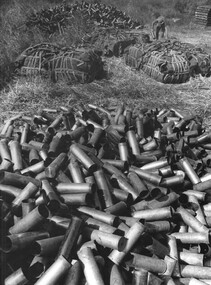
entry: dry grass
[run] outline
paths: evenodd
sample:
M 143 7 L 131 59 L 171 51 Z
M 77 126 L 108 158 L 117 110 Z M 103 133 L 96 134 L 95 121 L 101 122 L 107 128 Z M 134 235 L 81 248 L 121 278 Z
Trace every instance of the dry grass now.
M 199 77 L 191 80 L 187 83 L 178 85 L 167 85 L 159 83 L 149 77 L 142 72 L 136 72 L 124 64 L 124 60 L 116 58 L 105 59 L 108 77 L 102 80 L 97 80 L 89 84 L 84 84 L 68 85 L 63 82 L 53 83 L 48 80 L 37 77 L 33 79 L 19 78 L 8 84 L 6 88 L 0 91 L 0 125 L 4 124 L 4 120 L 20 112 L 29 115 L 36 113 L 41 109 L 45 107 L 59 108 L 60 105 L 67 106 L 77 106 L 81 101 L 85 104 L 92 103 L 106 107 L 119 104 L 124 101 L 128 108 L 134 109 L 146 107 L 150 109 L 155 108 L 168 108 L 173 107 L 183 112 L 196 113 L 202 116 L 204 120 L 204 124 L 207 128 L 211 128 L 211 101 L 210 97 L 211 83 L 211 78 L 205 78 Z M 18 20 L 23 20 L 20 16 L 22 12 L 20 4 L 17 8 L 14 4 L 9 12 L 4 15 L 5 32 L 2 39 L 6 43 L 4 47 L 4 58 L 5 64 L 15 58 L 24 48 L 30 44 L 37 43 L 42 41 L 42 35 L 32 30 L 32 39 L 28 37 L 24 37 L 19 30 L 15 29 L 20 23 L 14 20 L 13 13 L 15 10 L 19 11 L 19 15 Z M 190 22 L 188 26 L 184 26 L 172 25 L 169 31 L 171 36 L 185 42 L 189 42 L 195 45 L 199 44 L 211 53 L 211 36 L 210 31 L 195 26 Z M 61 38 L 51 39 L 53 41 L 57 40 L 61 44 L 67 45 L 72 40 L 71 35 L 62 40 Z M 16 6 L 21 1 L 15 1 Z M 78 35 L 75 30 L 73 34 Z
M 211 85 L 211 78 L 207 78 L 199 77 L 191 80 L 187 83 L 177 85 L 165 84 L 159 83 L 149 77 L 142 72 L 136 72 L 124 64 L 123 58 L 111 58 L 106 60 L 107 78 L 101 80 L 97 80 L 88 84 L 82 84 L 68 85 L 63 82 L 53 83 L 48 80 L 38 77 L 33 79 L 19 78 L 0 93 L 1 103 L 1 108 L 0 123 L 3 124 L 4 120 L 20 112 L 24 114 L 31 115 L 36 113 L 41 109 L 46 107 L 57 108 L 62 105 L 76 107 L 81 101 L 85 104 L 91 103 L 106 107 L 115 106 L 123 102 L 130 108 L 133 109 L 146 107 L 150 109 L 155 108 L 168 108 L 173 107 L 185 113 L 195 113 L 200 115 L 204 120 L 204 124 L 207 128 L 211 128 L 211 99 L 210 95 Z

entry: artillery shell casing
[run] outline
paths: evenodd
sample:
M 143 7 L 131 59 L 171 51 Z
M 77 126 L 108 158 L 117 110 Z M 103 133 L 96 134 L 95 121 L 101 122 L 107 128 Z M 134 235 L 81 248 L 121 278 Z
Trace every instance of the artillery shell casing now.
M 35 199 L 26 199 L 28 200 L 23 200 L 21 204 L 22 212 L 22 217 L 24 217 L 25 216 L 35 208 Z
M 170 192 L 169 194 L 159 197 L 161 198 L 154 199 L 148 202 L 147 207 L 148 205 L 148 208 L 152 209 L 156 209 L 165 207 L 169 206 L 178 199 L 179 195 L 178 194 L 174 192 Z
M 58 193 L 63 194 L 73 194 L 86 193 L 93 194 L 96 190 L 96 184 L 94 183 L 59 183 L 56 185 L 56 189 Z
M 125 124 L 126 120 L 126 118 L 124 114 L 120 114 L 118 118 L 117 125 L 120 124 Z
M 110 233 L 115 233 L 116 229 L 116 228 L 112 226 L 93 218 L 90 217 L 86 219 L 85 222 L 86 225 L 95 229 L 97 229 L 103 232 Z
M 70 178 L 64 173 L 65 172 L 60 169 L 57 174 L 56 179 L 58 183 L 66 183 L 71 184 L 72 182 Z
M 48 157 L 47 151 L 43 149 L 39 151 L 39 155 L 41 158 L 41 159 L 45 161 Z
M 167 268 L 165 272 L 164 271 L 163 276 L 171 276 L 175 268 L 175 266 L 177 262 L 176 260 L 167 255 L 166 255 L 164 259 L 165 263 L 166 261 Z
M 30 245 L 37 240 L 47 238 L 49 237 L 49 233 L 47 232 L 43 232 L 39 231 L 41 232 L 28 232 L 16 234 L 13 234 L 6 236 L 5 241 L 2 245 L 2 250 L 7 253 L 12 252 L 18 250 L 22 250 Z
M 201 192 L 194 190 L 187 190 L 182 193 L 189 196 L 190 195 L 196 196 L 195 197 L 200 201 L 205 201 L 206 199 L 207 193 L 203 192 Z M 203 207 L 204 209 L 204 204 Z
M 94 129 L 100 129 L 104 130 L 104 128 L 99 124 L 90 119 L 87 119 L 86 121 L 86 125 L 88 128 L 91 127 L 90 131 L 93 132 L 94 132 Z
M 112 265 L 109 271 L 109 275 L 110 283 L 108 284 L 113 285 L 125 285 L 125 282 L 119 268 L 116 264 L 112 264 Z
M 114 180 L 115 178 L 118 184 L 119 188 L 131 194 L 134 200 L 135 200 L 139 197 L 139 193 L 137 193 L 137 191 L 128 183 L 126 179 L 119 175 L 116 176 L 115 173 L 112 177 Z
M 11 126 L 14 122 L 14 120 L 10 119 L 6 121 L 0 133 L 2 135 L 6 135 L 6 133 L 10 125 Z
M 125 248 L 127 241 L 127 240 L 125 237 L 119 236 L 115 234 L 108 233 L 86 227 L 85 227 L 84 231 L 86 237 L 87 236 L 92 240 L 94 240 L 99 244 L 105 247 L 107 247 L 111 249 L 115 249 L 119 251 L 123 251 Z
M 115 234 L 118 233 L 121 235 L 124 234 L 124 236 L 125 236 L 127 232 L 128 232 L 130 227 L 129 227 L 123 222 L 122 222 L 118 225 L 117 232 L 116 230 Z
M 84 206 L 79 206 L 77 210 L 82 213 L 86 214 L 98 220 L 108 224 L 112 226 L 116 226 L 117 225 L 119 220 L 118 217 L 115 216 L 96 209 Z
M 120 201 L 115 204 L 105 209 L 106 212 L 111 214 L 118 215 L 122 215 L 126 213 L 127 213 L 128 209 L 127 204 L 125 202 L 121 201 Z
M 16 284 L 24 285 L 28 283 L 29 281 L 27 277 L 25 275 L 22 269 L 23 268 L 19 268 L 10 275 L 5 279 L 5 283 L 3 284 L 8 285 L 18 285 Z
M 112 124 L 112 128 L 117 131 L 119 132 L 117 133 L 123 134 L 121 135 L 125 134 L 125 133 L 128 129 L 128 128 L 126 124 Z
M 205 218 L 204 213 L 201 208 L 201 206 L 198 201 L 197 197 L 193 195 L 188 195 L 188 202 L 198 206 L 198 209 L 196 211 L 196 219 L 200 221 L 202 224 L 207 225 Z
M 97 170 L 97 165 L 87 156 L 85 152 L 80 149 L 79 147 L 74 144 L 73 144 L 70 146 L 70 150 L 83 165 L 87 170 L 91 173 Z
M 112 193 L 113 195 L 117 200 L 122 201 L 129 204 L 130 205 L 132 203 L 133 199 L 131 194 L 123 190 L 117 188 L 113 188 Z
M 167 114 L 168 112 L 168 115 L 170 110 L 168 110 L 164 108 L 162 109 L 161 109 L 157 115 L 157 118 L 161 117 L 162 115 L 166 113 Z
M 202 144 L 209 143 L 211 138 L 211 133 L 210 132 L 206 133 L 206 132 L 197 137 L 197 142 L 198 144 Z
M 146 232 L 151 234 L 156 233 L 162 232 L 164 233 L 168 233 L 171 229 L 172 227 L 170 222 L 165 220 L 163 221 L 157 221 L 145 222 L 145 230 Z
M 187 232 L 175 232 L 170 234 L 176 238 L 176 239 L 181 241 L 181 243 L 188 244 L 198 244 L 202 243 L 209 244 L 209 233 L 207 232 L 191 232 L 193 233 Z
M 159 172 L 159 174 L 163 177 L 168 177 L 173 175 L 174 173 L 171 166 L 169 164 L 168 166 L 160 168 L 158 172 Z
M 129 159 L 129 153 L 128 149 L 127 144 L 126 142 L 122 142 L 118 144 L 119 155 L 121 160 L 123 161 L 127 161 L 128 163 Z
M 8 172 L 6 171 L 2 171 L 0 174 L 0 183 L 3 184 L 10 185 L 18 187 L 19 186 L 25 186 L 30 182 L 31 182 L 39 187 L 41 184 L 42 183 L 38 180 L 31 177 L 22 175 L 15 173 Z
M 143 181 L 139 177 L 135 172 L 129 172 L 127 177 L 129 178 L 129 181 L 133 187 L 137 192 L 140 198 L 140 199 L 144 199 L 145 198 L 149 195 L 149 191 L 147 187 Z
M 169 252 L 169 248 L 163 244 L 157 239 L 153 237 L 148 234 L 146 234 L 147 244 L 145 247 L 148 251 L 152 253 L 152 255 L 154 254 L 158 257 L 164 259 L 167 254 L 168 256 Z
M 62 256 L 60 255 L 54 262 L 47 270 L 39 279 L 35 284 L 36 285 L 50 285 L 57 284 L 57 283 L 60 279 L 68 270 L 71 266 L 69 262 Z
M 63 235 L 59 236 L 53 237 L 48 237 L 44 238 L 34 241 L 32 245 L 30 251 L 31 251 L 33 255 L 47 256 L 51 256 L 56 254 L 59 249 L 60 246 L 62 241 L 63 241 L 64 237 Z
M 140 139 L 144 138 L 144 127 L 143 120 L 143 116 L 138 116 L 135 121 L 136 129 L 137 134 L 139 138 Z
M 211 188 L 211 179 L 207 180 L 203 182 L 199 182 L 198 184 L 193 185 L 193 190 L 198 191 L 203 191 L 207 190 Z
M 43 161 L 39 161 L 38 163 L 31 165 L 26 168 L 23 169 L 19 172 L 22 174 L 32 173 L 37 174 L 42 173 L 40 172 L 44 171 L 45 167 L 45 162 Z
M 198 176 L 189 162 L 186 158 L 183 158 L 179 160 L 179 161 L 183 168 L 185 172 L 189 178 L 192 183 L 193 184 L 195 185 L 201 182 L 200 178 Z
M 111 117 L 110 111 L 109 113 L 106 109 L 105 109 L 101 107 L 97 106 L 97 110 L 101 112 L 106 114 L 110 119 Z M 88 105 L 91 109 L 90 105 L 92 104 L 88 104 Z
M 24 151 L 28 152 L 32 149 L 35 149 L 39 151 L 42 149 L 43 149 L 44 145 L 44 143 L 42 143 L 35 141 L 37 142 L 33 141 L 35 142 L 30 141 L 30 143 L 22 143 L 21 146 L 22 151 Z
M 120 160 L 104 159 L 102 159 L 100 160 L 104 163 L 108 163 L 119 169 L 123 171 L 123 172 L 128 169 L 128 163 L 126 161 Z
M 141 268 L 138 270 L 134 269 L 133 271 L 132 284 L 135 285 L 147 285 L 148 283 L 148 271 L 142 268 Z
M 90 205 L 92 202 L 91 195 L 88 193 L 78 193 L 76 194 L 61 194 L 60 196 L 64 201 L 65 204 L 72 206 L 79 206 Z
M 17 141 L 10 141 L 9 145 L 10 149 L 11 157 L 13 164 L 13 169 L 15 172 L 20 170 L 23 169 L 22 155 L 21 152 L 20 143 Z
M 131 212 L 139 211 L 140 210 L 144 210 L 149 208 L 148 205 L 149 202 L 145 200 L 141 200 L 140 202 L 135 203 L 134 202 L 132 206 L 131 204 L 130 210 L 131 208 Z
M 75 253 L 75 247 L 77 243 L 78 238 L 81 232 L 83 224 L 83 220 L 80 218 L 76 216 L 72 216 L 70 223 L 63 240 L 59 250 L 57 256 L 62 255 L 67 261 L 71 262 L 71 261 L 73 257 L 73 253 Z
M 126 133 L 127 135 L 128 142 L 133 154 L 136 155 L 140 155 L 140 148 L 138 142 L 136 138 L 135 132 L 132 130 L 130 130 Z
M 175 277 L 179 277 L 182 275 L 180 274 L 179 261 L 178 263 L 179 257 L 178 252 L 177 241 L 175 237 L 171 235 L 169 235 L 167 236 L 169 252 L 169 256 L 175 260 L 176 260 L 176 262 L 173 272 L 173 276 Z
M 41 180 L 46 179 L 47 179 L 45 172 L 46 171 L 43 171 L 39 173 L 35 176 L 35 179 L 41 182 Z
M 15 197 L 19 196 L 22 190 L 21 188 L 18 188 L 14 186 L 8 185 L 0 184 L 0 192 L 3 193 L 8 194 Z
M 72 179 L 74 183 L 84 183 L 84 180 L 81 169 L 79 166 L 78 162 L 71 159 L 70 163 L 68 164 L 68 168 L 70 172 Z
M 38 151 L 34 149 L 32 149 L 31 151 L 30 149 L 29 156 L 29 164 L 32 165 L 38 163 L 40 161 L 40 157 Z
M 199 280 L 195 278 L 190 278 L 190 280 L 188 284 L 189 285 L 204 285 L 208 284 L 205 279 L 205 282 Z
M 12 163 L 11 153 L 10 152 L 7 141 L 6 139 L 2 139 L 1 141 L 0 139 L 0 154 L 2 161 L 0 167 L 3 170 L 7 170 L 11 167 Z
M 20 206 L 23 200 L 33 197 L 37 193 L 38 189 L 37 185 L 36 185 L 31 182 L 29 182 L 23 189 L 19 195 L 12 201 L 12 207 L 14 210 Z
M 43 221 L 49 216 L 49 212 L 45 205 L 39 205 L 27 215 L 20 220 L 13 226 L 9 229 L 10 234 L 14 234 L 23 233 L 33 228 L 38 225 Z
M 90 183 L 91 184 L 95 184 L 96 186 L 95 180 L 93 175 L 92 175 L 85 177 L 85 182 L 89 184 Z M 95 191 L 95 190 L 94 189 L 94 191 Z
M 48 131 L 53 128 L 57 128 L 62 122 L 62 115 L 58 116 L 54 119 L 53 123 L 52 121 L 51 123 L 48 127 L 47 131 Z
M 80 261 L 77 260 L 71 267 L 68 271 L 63 281 L 63 284 L 66 285 L 80 285 L 80 283 L 83 273 L 82 266 L 80 262 Z
M 143 170 L 137 167 L 133 166 L 132 165 L 129 169 L 129 171 L 133 171 L 141 178 L 153 184 L 154 185 L 159 186 L 162 179 L 162 177 L 158 175 L 154 174 L 151 173 L 145 170 Z
M 55 212 L 59 210 L 60 206 L 60 201 L 58 196 L 54 190 L 50 183 L 47 179 L 43 179 L 42 182 L 42 186 L 41 193 L 43 193 L 45 202 L 46 202 L 47 206 L 48 207 L 50 211 Z
M 124 104 L 121 104 L 121 105 L 117 107 L 115 114 L 114 122 L 117 124 L 118 123 L 118 119 L 121 114 L 123 114 L 123 113 L 125 109 Z
M 125 216 L 119 216 L 119 217 L 126 225 L 130 227 L 134 225 L 135 223 L 139 221 L 139 220 L 140 219 L 131 217 Z
M 12 125 L 11 124 L 8 128 L 6 133 L 5 136 L 6 139 L 11 139 L 11 138 L 15 139 L 14 135 L 13 137 L 14 126 Z
M 160 278 L 156 275 L 151 272 L 148 272 L 148 283 L 146 284 L 151 285 L 157 284 L 155 285 L 161 285 L 163 283 L 163 279 Z
M 117 250 L 116 249 L 111 252 L 108 257 L 111 261 L 118 265 L 120 264 L 127 253 L 128 253 L 144 231 L 144 225 L 140 222 L 135 222 L 133 226 L 129 229 L 125 236 L 125 237 L 127 240 L 127 242 L 123 252 L 121 252 Z
M 103 198 L 103 202 L 106 208 L 112 206 L 113 204 L 113 199 L 111 191 L 109 185 L 102 169 L 101 169 L 97 171 L 93 172 L 98 189 L 102 194 Z
M 163 207 L 165 208 L 155 209 L 150 209 L 133 212 L 132 215 L 134 218 L 145 219 L 147 221 L 153 221 L 165 219 L 171 218 L 174 212 L 173 208 L 171 207 Z
M 194 230 L 194 231 L 203 233 L 208 231 L 208 228 L 204 225 L 198 220 L 194 217 L 185 209 L 181 206 L 178 208 L 177 208 L 176 212 L 180 214 L 183 221 Z
M 193 265 L 202 266 L 203 268 L 204 260 L 204 254 L 195 253 L 186 251 L 187 252 L 179 252 L 179 257 L 180 261 L 186 264 Z
M 102 127 L 100 128 L 95 128 L 94 131 L 87 144 L 89 146 L 96 147 L 98 144 L 104 133 L 104 129 L 103 131 Z
M 27 142 L 28 135 L 30 127 L 28 123 L 24 123 L 23 129 L 21 134 L 20 143 L 21 144 Z
M 169 177 L 164 177 L 161 182 L 160 185 L 163 187 L 169 188 L 174 186 L 179 185 L 184 183 L 184 176 L 182 175 L 177 175 Z
M 87 132 L 87 130 L 85 126 L 80 126 L 74 129 L 74 126 L 73 126 L 71 131 L 69 133 L 71 139 L 75 141 L 78 141 L 82 135 L 86 134 Z
M 200 266 L 190 265 L 182 265 L 180 266 L 181 270 L 181 276 L 186 278 L 191 278 L 206 279 L 211 279 L 211 267 Z
M 143 150 L 145 151 L 149 151 L 156 150 L 158 148 L 158 144 L 156 140 L 154 139 L 152 140 L 147 143 L 143 145 Z
M 126 177 L 123 173 L 123 172 L 113 165 L 107 162 L 104 162 L 103 164 L 103 168 L 108 172 L 111 174 L 113 174 L 121 176 L 124 178 L 126 178 Z
M 60 133 L 56 133 L 53 137 L 50 143 L 49 142 L 48 155 L 49 157 L 54 158 L 58 152 L 60 144 L 62 138 L 62 134 Z
M 133 253 L 133 257 L 131 266 L 135 268 L 137 270 L 141 269 L 141 268 L 151 272 L 153 273 L 157 273 L 162 274 L 167 270 L 167 266 L 165 261 L 160 259 L 155 258 L 142 255 Z
M 59 170 L 60 169 L 61 169 L 64 164 L 67 160 L 67 154 L 63 152 L 59 154 L 45 169 L 46 176 L 49 178 L 54 178 L 57 174 Z
M 87 247 L 84 247 L 80 249 L 77 254 L 78 254 L 79 259 L 83 265 L 83 269 L 86 280 L 88 285 L 103 285 L 105 284 L 103 281 L 99 268 L 95 259 L 91 248 Z

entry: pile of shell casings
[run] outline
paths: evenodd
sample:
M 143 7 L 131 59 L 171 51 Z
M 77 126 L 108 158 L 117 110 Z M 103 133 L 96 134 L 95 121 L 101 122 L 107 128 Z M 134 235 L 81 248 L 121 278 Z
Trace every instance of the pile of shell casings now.
M 0 143 L 1 247 L 2 284 L 10 285 L 23 284 L 49 285 L 56 284 L 86 284 L 91 285 L 100 284 L 147 284 L 211 284 L 211 251 L 209 230 L 211 223 L 211 133 L 203 128 L 201 118 L 196 115 L 186 115 L 174 109 L 137 109 L 132 110 L 124 105 L 105 108 L 91 104 L 85 106 L 81 104 L 75 109 L 64 107 L 57 109 L 45 109 L 32 116 L 18 115 L 6 121 L 0 132 Z
M 66 28 L 72 24 L 72 20 L 76 17 L 80 15 L 85 19 L 87 24 L 91 21 L 98 26 L 105 27 L 110 27 L 124 29 L 139 29 L 144 27 L 139 21 L 133 19 L 128 15 L 124 12 L 118 9 L 114 6 L 108 5 L 101 3 L 89 3 L 85 1 L 80 2 L 82 3 L 77 2 L 73 4 L 69 4 L 63 3 L 59 5 L 34 12 L 27 16 L 26 25 L 28 27 L 33 27 L 35 26 L 42 31 L 46 33 L 51 35 L 58 31 L 60 35 L 64 33 Z

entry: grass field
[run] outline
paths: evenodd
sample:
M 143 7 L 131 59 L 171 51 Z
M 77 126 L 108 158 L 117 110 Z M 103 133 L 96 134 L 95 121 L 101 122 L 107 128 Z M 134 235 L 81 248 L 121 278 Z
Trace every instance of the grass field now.
M 22 78 L 17 78 L 7 83 L 6 87 L 0 91 L 0 125 L 3 125 L 6 119 L 21 112 L 22 114 L 32 115 L 36 113 L 41 109 L 45 107 L 57 108 L 62 105 L 65 106 L 77 106 L 80 102 L 87 103 L 92 103 L 106 107 L 124 102 L 130 109 L 146 107 L 150 108 L 168 108 L 173 107 L 188 113 L 195 112 L 204 118 L 204 123 L 207 128 L 211 128 L 211 100 L 210 96 L 211 86 L 211 78 L 197 77 L 184 84 L 176 85 L 165 85 L 157 82 L 146 75 L 142 72 L 136 72 L 132 70 L 124 64 L 124 58 L 114 58 L 104 59 L 107 72 L 107 77 L 102 80 L 96 80 L 89 84 L 82 84 L 68 85 L 63 82 L 53 83 L 47 80 L 40 78 L 36 78 L 29 80 Z M 193 44 L 204 48 L 211 53 L 211 30 L 194 26 L 191 21 L 183 25 L 171 23 L 169 30 L 170 37 L 176 38 L 181 41 L 193 43 Z M 14 46 L 7 55 L 15 58 L 19 50 L 25 48 L 29 43 L 29 38 L 23 39 L 18 38 L 18 42 L 11 42 Z M 147 32 L 150 24 L 146 23 L 145 28 Z M 37 33 L 38 42 L 42 37 Z M 18 37 L 17 31 L 12 31 Z M 142 2 L 146 5 L 146 0 Z M 149 3 L 156 2 L 151 1 Z

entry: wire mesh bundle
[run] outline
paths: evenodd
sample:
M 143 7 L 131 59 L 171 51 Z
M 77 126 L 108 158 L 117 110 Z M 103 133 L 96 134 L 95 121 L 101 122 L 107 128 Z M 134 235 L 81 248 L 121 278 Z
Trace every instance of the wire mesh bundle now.
M 183 55 L 178 54 L 174 53 L 170 54 L 166 54 L 163 52 L 158 52 L 154 51 L 149 58 L 149 60 L 144 64 L 142 68 L 144 72 L 156 80 L 163 83 L 182 83 L 186 82 L 189 78 L 190 76 L 189 69 L 189 65 L 186 57 Z
M 210 76 L 211 72 L 211 59 L 209 54 L 200 48 L 198 48 L 193 45 L 173 40 L 167 40 L 165 41 L 159 41 L 148 43 L 140 43 L 133 46 L 129 48 L 127 53 L 125 56 L 125 63 L 133 68 L 138 70 L 142 69 L 146 73 L 157 81 L 165 83 L 183 83 L 187 81 L 191 76 L 195 76 L 199 74 L 203 76 Z
M 99 78 L 103 72 L 103 63 L 100 56 L 94 51 L 90 50 L 79 49 L 77 50 L 70 50 L 62 51 L 51 58 L 48 62 L 48 68 L 51 73 L 51 78 L 53 81 L 64 80 L 71 83 L 76 82 L 85 83 L 93 81 L 95 78 Z
M 57 46 L 47 43 L 43 43 L 36 45 L 28 48 L 22 52 L 20 56 L 16 59 L 15 64 L 17 68 L 20 68 L 20 73 L 21 75 L 32 76 L 46 74 L 48 70 L 48 66 L 46 64 L 47 61 L 54 55 L 59 52 L 59 48 Z

